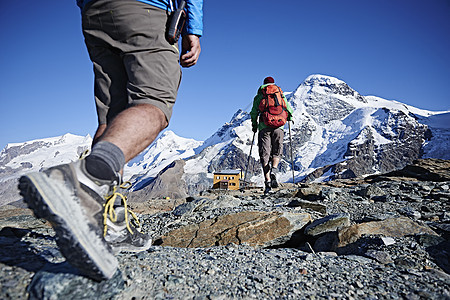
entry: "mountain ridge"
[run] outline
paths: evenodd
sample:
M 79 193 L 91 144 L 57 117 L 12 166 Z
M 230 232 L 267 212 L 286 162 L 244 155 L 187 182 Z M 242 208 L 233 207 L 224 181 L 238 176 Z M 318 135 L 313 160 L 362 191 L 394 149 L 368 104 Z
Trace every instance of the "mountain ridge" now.
M 292 93 L 286 93 L 289 101 L 294 110 L 293 119 L 290 130 L 285 130 L 283 158 L 280 165 L 283 174 L 278 179 L 282 182 L 292 182 L 289 132 L 292 138 L 295 181 L 322 181 L 374 174 L 401 168 L 415 159 L 423 157 L 450 159 L 450 155 L 446 150 L 450 145 L 450 112 L 434 112 L 413 107 L 394 100 L 388 100 L 374 96 L 363 96 L 342 80 L 330 76 L 315 74 L 307 77 Z M 212 172 L 224 169 L 248 169 L 249 180 L 258 185 L 262 183 L 262 179 L 256 142 L 252 145 L 253 135 L 249 113 L 239 109 L 230 120 L 204 141 L 180 137 L 170 130 L 166 130 L 145 150 L 125 166 L 124 179 L 133 181 L 135 191 L 146 187 L 168 166 L 176 160 L 184 160 L 183 172 L 176 172 L 186 184 L 189 194 L 193 195 L 212 185 Z M 70 134 L 48 140 L 37 140 L 24 143 L 9 144 L 0 154 L 0 182 L 7 182 L 10 190 L 14 178 L 28 171 L 38 171 L 43 168 L 77 159 L 82 151 L 88 148 L 92 140 L 90 136 L 75 138 Z M 67 157 L 61 154 L 65 149 L 55 150 L 57 146 L 61 147 L 66 142 L 70 151 Z M 55 147 L 51 152 L 47 146 Z M 34 158 L 29 157 L 30 153 L 34 153 Z M 59 158 L 51 160 L 50 156 Z M 15 154 L 17 161 L 12 159 Z M 5 174 L 9 174 L 6 181 Z M 8 201 L 3 198 L 3 203 Z

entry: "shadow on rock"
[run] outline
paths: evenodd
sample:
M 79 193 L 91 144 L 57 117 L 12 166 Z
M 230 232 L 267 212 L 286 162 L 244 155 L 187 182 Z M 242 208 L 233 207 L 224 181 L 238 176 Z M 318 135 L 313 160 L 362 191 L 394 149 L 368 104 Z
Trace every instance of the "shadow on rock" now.
M 29 299 L 112 299 L 114 295 L 119 293 L 124 289 L 125 284 L 119 269 L 111 279 L 99 282 L 94 281 L 77 274 L 75 269 L 68 263 L 64 263 L 48 265 L 42 270 L 36 273 L 27 290 L 29 294 Z
M 267 247 L 267 249 L 271 249 L 292 248 L 297 248 L 303 251 L 305 251 L 309 252 L 310 250 L 311 249 L 307 248 L 306 243 L 312 243 L 313 239 L 305 234 L 305 230 L 306 229 L 302 228 L 301 229 L 294 231 L 288 240 L 281 244 Z
M 0 232 L 0 262 L 10 266 L 16 266 L 24 269 L 30 272 L 36 272 L 49 262 L 39 255 L 33 252 L 31 243 L 23 241 L 21 239 L 32 231 L 18 228 L 5 227 Z
M 439 237 L 429 236 L 423 236 L 419 241 L 422 245 L 426 247 L 426 250 L 433 259 L 435 263 L 447 273 L 450 274 L 450 240 L 445 240 Z
M 58 249 L 56 247 L 48 246 L 43 246 L 38 249 L 32 243 L 22 240 L 25 236 L 29 235 L 36 239 L 41 239 L 53 242 L 54 238 L 53 237 L 37 233 L 27 229 L 9 227 L 5 227 L 0 230 L 0 262 L 10 266 L 19 267 L 27 271 L 35 273 L 43 269 L 47 269 L 51 272 L 57 273 L 62 272 L 74 274 L 77 274 L 77 270 L 69 265 L 70 266 L 59 267 L 62 263 L 54 263 L 49 261 L 49 259 L 61 256 Z

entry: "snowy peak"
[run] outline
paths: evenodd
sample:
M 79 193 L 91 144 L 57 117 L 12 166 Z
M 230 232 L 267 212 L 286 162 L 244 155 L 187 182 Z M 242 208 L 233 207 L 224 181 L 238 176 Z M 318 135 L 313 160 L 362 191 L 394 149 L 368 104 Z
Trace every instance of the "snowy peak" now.
M 306 85 L 311 85 L 311 86 L 315 85 L 320 86 L 324 86 L 333 84 L 337 85 L 341 85 L 341 84 L 345 85 L 347 84 L 343 81 L 335 77 L 325 75 L 321 74 L 314 74 L 310 75 L 305 79 L 303 83 Z
M 311 75 L 298 87 L 289 99 L 290 103 L 294 110 L 294 120 L 300 120 L 305 118 L 314 120 L 317 125 L 324 125 L 334 120 L 338 120 L 346 116 L 358 107 L 362 107 L 367 105 L 367 100 L 357 92 L 348 86 L 345 82 L 333 77 L 321 75 Z
M 346 100 L 352 102 L 356 100 L 358 102 L 367 103 L 363 96 L 353 89 L 345 82 L 337 78 L 324 75 L 315 74 L 308 77 L 306 79 L 297 89 L 302 94 L 304 89 L 307 93 L 320 94 L 328 96 L 332 96 Z M 298 93 L 296 91 L 294 94 Z
M 227 122 L 220 128 L 209 138 L 205 142 L 205 148 L 211 145 L 229 140 L 237 136 L 235 129 L 239 126 L 244 122 L 249 119 L 249 115 L 245 112 L 243 110 L 239 109 L 233 116 L 229 122 Z
M 173 131 L 167 130 L 160 135 L 150 146 L 139 155 L 129 162 L 124 169 L 124 179 L 128 180 L 131 178 L 136 181 L 147 181 L 155 176 L 168 165 L 174 161 L 180 159 L 185 159 L 191 156 L 195 155 L 195 150 L 204 143 L 193 139 L 184 138 L 176 135 Z
M 65 145 L 63 144 L 69 145 L 73 144 L 91 142 L 92 138 L 88 135 L 84 137 L 68 133 L 61 136 L 33 140 L 21 143 L 10 143 L 6 145 L 6 147 L 2 150 L 2 154 L 5 151 L 9 151 L 12 149 L 28 149 L 27 152 L 35 150 L 39 148 L 45 147 L 50 148 L 54 146 L 61 145 Z M 23 150 L 21 153 L 24 154 Z
M 329 93 L 334 91 L 333 87 L 342 87 L 345 89 L 349 89 L 354 92 L 356 92 L 348 86 L 345 82 L 337 78 L 329 76 L 317 74 L 313 74 L 313 75 L 308 76 L 301 85 L 310 87 L 312 89 L 317 89 L 317 90 L 321 88 L 325 91 Z
M 56 165 L 68 163 L 77 160 L 84 151 L 90 148 L 92 141 L 91 135 L 83 136 L 78 136 L 71 134 L 67 134 L 57 137 L 33 140 L 28 142 L 8 144 L 0 153 L 0 196 L 0 206 L 21 199 L 17 187 L 17 179 L 24 174 L 31 172 L 36 172 Z
M 240 109 L 233 115 L 233 116 L 229 122 L 227 122 L 222 126 L 210 137 L 206 140 L 201 150 L 214 145 L 221 143 L 228 143 L 232 141 L 237 138 L 242 138 L 242 130 L 240 130 L 242 127 L 247 128 L 249 125 L 251 129 L 250 115 L 246 112 Z M 245 137 L 246 139 L 248 135 L 244 133 Z
M 84 137 L 71 134 L 65 134 L 65 135 L 57 137 L 34 140 L 22 143 L 15 143 L 9 144 L 4 148 L 0 154 L 0 182 L 10 179 L 10 176 L 17 176 L 27 172 L 38 171 L 43 168 L 47 168 L 58 164 L 67 163 L 76 160 L 84 150 L 88 149 L 92 141 L 90 134 Z

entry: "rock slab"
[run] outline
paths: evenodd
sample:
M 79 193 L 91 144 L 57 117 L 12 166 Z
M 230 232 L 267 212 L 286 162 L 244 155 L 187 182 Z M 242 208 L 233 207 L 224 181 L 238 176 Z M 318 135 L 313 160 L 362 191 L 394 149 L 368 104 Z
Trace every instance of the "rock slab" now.
M 367 222 L 346 227 L 338 231 L 338 238 L 339 240 L 338 247 L 343 247 L 358 240 L 363 235 L 381 235 L 387 237 L 401 237 L 409 235 L 419 235 L 423 234 L 434 235 L 438 235 L 427 226 L 422 226 L 408 218 L 404 217 L 399 218 L 393 218 L 380 221 Z
M 274 212 L 247 211 L 226 215 L 204 221 L 198 224 L 194 224 L 188 225 L 170 232 L 161 238 L 161 246 L 186 247 L 207 247 L 225 245 L 232 243 L 239 245 L 246 244 L 255 247 L 266 247 L 280 245 L 290 240 L 293 234 L 311 222 L 311 216 L 307 213 L 284 213 Z

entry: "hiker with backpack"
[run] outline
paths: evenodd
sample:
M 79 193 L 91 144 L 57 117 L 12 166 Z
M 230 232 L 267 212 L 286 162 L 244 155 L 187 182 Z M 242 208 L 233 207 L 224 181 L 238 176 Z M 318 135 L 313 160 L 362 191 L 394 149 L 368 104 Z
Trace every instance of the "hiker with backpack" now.
M 278 183 L 277 178 L 279 161 L 282 155 L 284 134 L 283 126 L 292 119 L 293 110 L 287 101 L 280 87 L 276 85 L 273 77 L 266 77 L 263 82 L 263 85 L 259 87 L 257 94 L 254 98 L 252 109 L 250 113 L 252 122 L 252 129 L 255 134 L 259 129 L 258 138 L 258 144 L 260 159 L 262 166 L 265 182 L 265 187 L 264 194 L 267 194 L 273 188 L 278 188 Z

